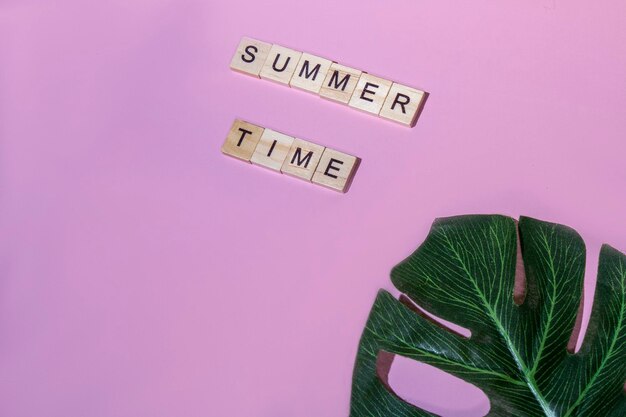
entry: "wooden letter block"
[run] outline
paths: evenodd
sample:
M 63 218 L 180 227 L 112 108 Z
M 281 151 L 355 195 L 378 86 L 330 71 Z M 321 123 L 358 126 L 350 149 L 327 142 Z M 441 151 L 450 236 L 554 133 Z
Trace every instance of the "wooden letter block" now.
M 341 65 L 336 63 L 332 63 L 321 88 L 319 93 L 321 97 L 345 104 L 348 104 L 362 72 L 359 70 Z
M 244 36 L 241 40 L 236 52 L 231 61 L 230 67 L 233 70 L 259 78 L 260 72 L 265 62 L 272 45 L 261 41 L 245 37 Z
M 250 162 L 250 160 L 264 131 L 264 128 L 238 119 L 234 121 L 234 122 L 221 149 L 222 153 L 228 155 L 246 162 Z
M 417 120 L 417 117 L 422 106 L 425 95 L 423 91 L 402 85 L 394 82 L 384 103 L 379 115 L 384 118 L 391 120 L 410 127 L 414 126 Z
M 360 78 L 353 94 L 350 100 L 349 105 L 354 108 L 378 115 L 387 96 L 393 82 L 365 73 L 363 73 Z
M 312 179 L 312 182 L 335 190 L 341 192 L 346 192 L 358 165 L 359 159 L 353 156 L 328 148 L 326 148 L 315 172 Z
M 281 171 L 285 174 L 303 179 L 307 181 L 310 181 L 316 169 L 324 151 L 325 147 L 296 138 L 293 143 L 286 158 L 283 163 Z
M 328 71 L 332 63 L 330 60 L 306 53 L 303 53 L 292 77 L 290 82 L 290 86 L 317 94 L 318 94 Z
M 294 138 L 266 128 L 263 133 L 253 154 L 251 160 L 253 164 L 265 167 L 278 172 L 281 172 L 281 168 L 294 140 Z
M 294 73 L 300 59 L 302 53 L 291 49 L 274 44 L 271 48 L 267 58 L 260 73 L 261 78 L 287 85 L 288 85 L 291 78 Z

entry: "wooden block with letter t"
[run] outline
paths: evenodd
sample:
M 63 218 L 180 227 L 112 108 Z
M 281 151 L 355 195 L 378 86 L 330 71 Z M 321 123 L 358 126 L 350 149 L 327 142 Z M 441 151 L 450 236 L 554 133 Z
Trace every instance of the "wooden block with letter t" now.
M 292 87 L 308 91 L 313 93 L 318 94 L 328 71 L 332 63 L 330 60 L 306 53 L 303 53 L 293 75 L 289 84 Z
M 264 131 L 264 128 L 238 119 L 234 121 L 234 122 L 221 149 L 222 153 L 228 155 L 246 162 L 249 162 Z
M 236 71 L 253 76 L 258 78 L 272 45 L 268 43 L 250 38 L 244 37 L 241 40 L 236 52 L 231 61 L 230 68 Z
M 310 181 L 317 167 L 325 148 L 322 146 L 296 138 L 293 143 L 287 156 L 283 163 L 281 170 L 284 174 L 300 178 L 305 180 Z
M 425 99 L 425 92 L 399 84 L 394 82 L 379 114 L 382 117 L 410 127 L 414 126 Z
M 392 85 L 391 81 L 365 73 L 363 73 L 360 77 L 354 92 L 350 100 L 349 105 L 354 108 L 378 115 Z
M 346 192 L 349 187 L 360 161 L 356 156 L 349 155 L 326 147 L 312 179 L 312 182 L 340 192 Z
M 293 137 L 275 131 L 270 129 L 265 129 L 253 154 L 250 161 L 254 164 L 271 169 L 280 173 L 282 165 L 288 154 L 294 139 Z
M 260 73 L 261 78 L 283 84 L 288 85 L 293 75 L 301 57 L 302 53 L 279 45 L 273 44 L 267 58 Z
M 345 104 L 349 102 L 358 81 L 362 73 L 360 70 L 341 65 L 336 63 L 332 63 L 321 88 L 319 94 L 321 97 Z

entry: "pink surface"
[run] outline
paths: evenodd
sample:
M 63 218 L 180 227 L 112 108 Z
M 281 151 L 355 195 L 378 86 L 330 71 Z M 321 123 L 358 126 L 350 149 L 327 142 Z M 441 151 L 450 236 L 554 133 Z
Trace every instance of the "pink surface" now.
M 334 417 L 348 415 L 351 373 L 360 334 L 377 289 L 391 287 L 388 271 L 423 240 L 434 217 L 468 213 L 522 214 L 571 225 L 581 233 L 588 244 L 588 287 L 593 288 L 599 246 L 603 241 L 626 251 L 626 86 L 626 4 L 623 0 L 403 1 L 344 0 L 339 2 L 146 0 L 68 1 L 3 0 L 0 9 L 0 415 L 13 417 L 172 416 Z M 417 127 L 408 129 L 298 91 L 231 72 L 228 66 L 239 39 L 245 35 L 311 52 L 426 90 L 431 94 Z M 363 161 L 349 194 L 342 195 L 224 157 L 218 150 L 235 116 L 360 156 Z M 481 416 L 489 405 L 479 393 L 424 366 L 404 361 L 393 368 L 391 382 L 405 398 L 447 416 Z

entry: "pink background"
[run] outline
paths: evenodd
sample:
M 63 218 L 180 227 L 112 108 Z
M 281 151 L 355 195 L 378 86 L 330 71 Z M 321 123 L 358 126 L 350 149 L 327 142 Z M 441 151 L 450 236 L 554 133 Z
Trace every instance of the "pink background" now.
M 378 288 L 391 289 L 388 271 L 423 240 L 434 217 L 468 213 L 523 214 L 573 226 L 588 244 L 588 290 L 593 288 L 599 245 L 604 242 L 626 251 L 626 3 L 622 0 L 327 1 L 153 0 L 64 1 L 0 0 L 0 415 L 14 417 L 171 416 L 332 417 L 348 415 L 352 366 L 360 333 Z M 426 90 L 431 94 L 418 125 L 411 130 L 288 88 L 231 72 L 228 65 L 241 36 L 245 35 L 314 53 Z M 343 195 L 224 157 L 219 149 L 235 116 L 354 154 L 363 160 L 349 194 Z M 478 417 L 487 411 L 488 401 L 473 388 L 422 365 L 402 361 L 393 367 L 391 382 L 404 398 L 446 416 Z

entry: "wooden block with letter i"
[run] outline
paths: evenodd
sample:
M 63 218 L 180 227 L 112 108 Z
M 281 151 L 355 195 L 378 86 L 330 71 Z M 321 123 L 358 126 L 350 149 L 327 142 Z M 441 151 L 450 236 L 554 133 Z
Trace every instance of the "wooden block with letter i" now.
M 399 84 L 394 82 L 379 114 L 382 117 L 410 127 L 414 126 L 425 99 L 425 92 Z
M 312 179 L 312 182 L 340 192 L 346 192 L 349 187 L 360 161 L 356 156 L 349 155 L 326 147 Z
M 250 160 L 264 131 L 264 128 L 238 119 L 234 121 L 234 122 L 221 149 L 222 153 L 228 155 L 246 162 L 250 162 Z
M 273 44 L 267 58 L 260 73 L 261 78 L 283 84 L 288 85 L 294 73 L 300 59 L 302 53 L 279 45 Z
M 283 163 L 281 170 L 284 174 L 300 178 L 305 180 L 310 181 L 317 167 L 325 148 L 322 146 L 296 138 L 293 143 L 287 156 Z
M 332 63 L 330 60 L 306 53 L 303 53 L 292 77 L 290 81 L 290 86 L 296 88 L 318 94 L 321 88 L 327 74 Z
M 280 173 L 282 165 L 288 154 L 294 139 L 293 137 L 275 131 L 270 129 L 265 129 L 253 154 L 251 159 L 251 163 L 274 170 Z
M 391 81 L 365 73 L 363 73 L 360 78 L 353 94 L 350 100 L 349 105 L 354 108 L 378 115 L 392 85 Z
M 244 37 L 241 40 L 236 52 L 231 61 L 230 68 L 236 71 L 253 76 L 258 78 L 272 45 L 268 43 L 250 38 Z

